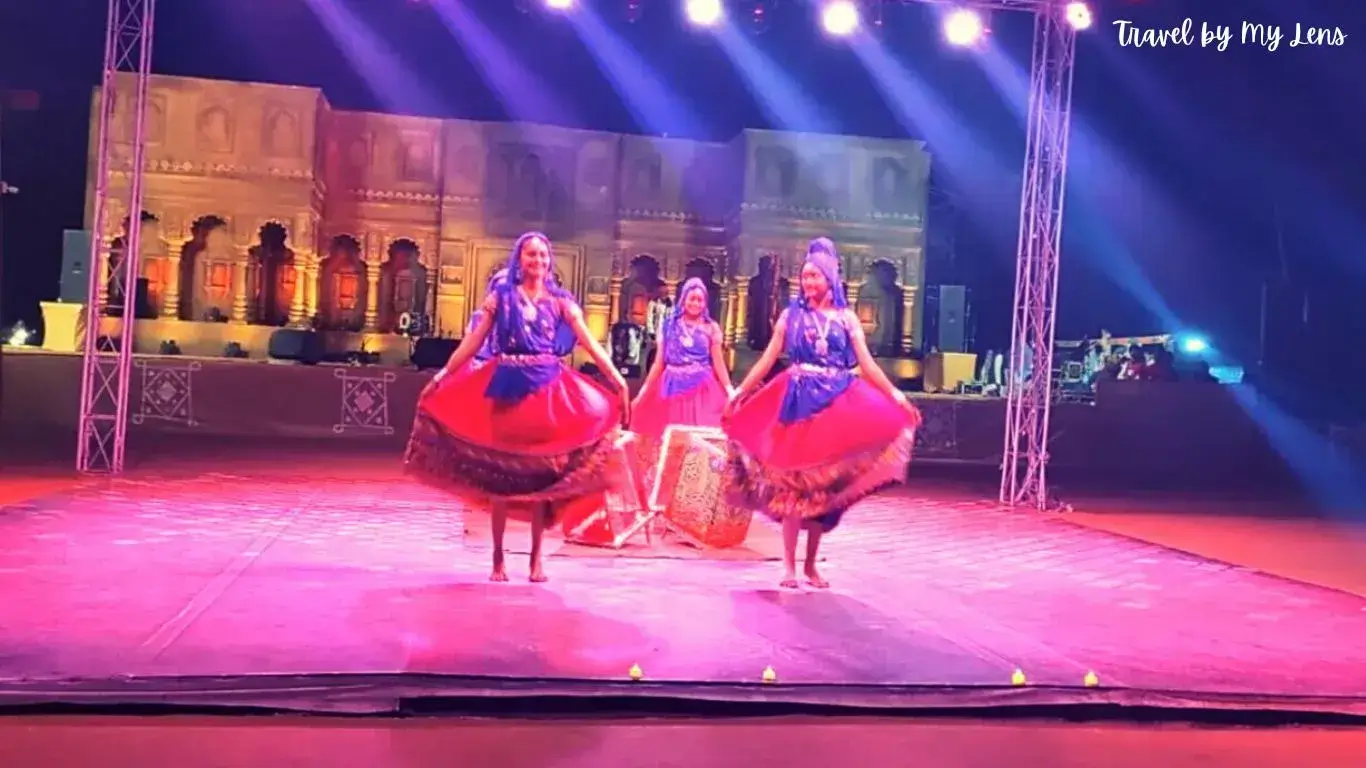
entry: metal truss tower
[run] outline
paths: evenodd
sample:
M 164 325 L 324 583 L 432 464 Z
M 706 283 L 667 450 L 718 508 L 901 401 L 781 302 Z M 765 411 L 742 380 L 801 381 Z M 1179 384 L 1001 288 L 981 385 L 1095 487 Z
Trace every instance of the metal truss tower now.
M 119 474 L 124 466 L 139 261 L 146 136 L 146 111 L 154 22 L 155 0 L 109 0 L 104 65 L 98 107 L 100 111 L 95 173 L 95 188 L 84 344 L 76 468 L 83 473 Z M 111 215 L 127 214 L 124 238 L 117 260 L 106 235 Z M 109 314 L 118 332 L 105 334 L 102 326 Z M 114 140 L 119 129 L 125 130 L 130 147 Z M 120 124 L 128 118 L 130 126 Z
M 1049 506 L 1047 475 L 1055 324 L 1065 183 L 1070 134 L 1073 75 L 1077 33 L 1065 17 L 1064 1 L 1040 0 L 1035 5 L 1035 27 L 1031 68 L 1015 290 L 1001 483 L 999 502 L 1012 506 L 1030 505 L 1041 511 Z

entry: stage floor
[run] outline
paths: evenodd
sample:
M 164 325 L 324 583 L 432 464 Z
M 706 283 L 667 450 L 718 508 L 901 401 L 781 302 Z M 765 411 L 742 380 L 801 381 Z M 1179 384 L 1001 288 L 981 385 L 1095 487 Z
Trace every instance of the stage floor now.
M 991 502 L 911 488 L 866 500 L 827 541 L 823 570 L 835 587 L 827 592 L 778 590 L 778 562 L 570 555 L 571 547 L 547 559 L 548 585 L 527 584 L 525 556 L 510 555 L 511 584 L 490 584 L 486 537 L 465 535 L 461 512 L 384 466 L 320 468 L 303 462 L 281 470 L 236 463 L 229 474 L 192 471 L 91 484 L 10 505 L 0 515 L 0 703 L 141 701 L 273 705 L 326 710 L 387 711 L 401 698 L 423 695 L 637 695 L 899 707 L 1104 703 L 1366 713 L 1366 598 L 1222 563 L 1071 523 L 1064 517 L 999 511 Z M 758 682 L 767 665 L 777 671 L 777 685 Z M 627 682 L 630 666 L 640 665 L 645 681 Z M 1086 672 L 1095 671 L 1101 685 L 1083 688 Z M 1010 684 L 1016 668 L 1024 670 L 1027 686 Z

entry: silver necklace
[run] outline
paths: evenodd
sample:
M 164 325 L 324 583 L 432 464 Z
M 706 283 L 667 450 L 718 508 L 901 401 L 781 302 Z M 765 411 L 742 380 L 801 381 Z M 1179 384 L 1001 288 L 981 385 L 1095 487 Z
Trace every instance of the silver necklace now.
M 680 318 L 678 324 L 682 332 L 680 335 L 680 343 L 686 348 L 692 348 L 695 343 L 695 325 L 690 327 L 687 322 Z
M 815 322 L 817 334 L 817 338 L 814 345 L 815 351 L 818 356 L 825 356 L 829 351 L 828 336 L 834 319 L 822 311 L 816 309 L 815 314 Z
M 538 318 L 538 309 L 535 303 L 526 292 L 523 287 L 518 286 L 518 293 L 520 298 L 521 310 L 522 316 L 527 323 L 532 323 Z

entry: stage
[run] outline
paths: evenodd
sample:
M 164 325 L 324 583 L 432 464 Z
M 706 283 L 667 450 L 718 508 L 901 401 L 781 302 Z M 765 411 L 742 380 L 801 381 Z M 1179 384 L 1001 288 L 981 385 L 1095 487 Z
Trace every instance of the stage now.
M 135 453 L 149 443 L 171 438 L 197 441 L 254 440 L 266 450 L 283 441 L 307 439 L 400 452 L 412 422 L 417 395 L 430 379 L 432 373 L 398 368 L 302 365 L 179 356 L 137 355 L 133 362 L 129 400 L 129 451 Z M 1252 389 L 1198 383 L 1170 385 L 1119 382 L 1098 392 L 1095 404 L 1059 403 L 1053 409 L 1050 425 L 1050 472 L 1193 485 L 1240 483 L 1249 476 L 1292 483 L 1283 459 L 1252 410 L 1260 406 Z M 80 391 L 80 355 L 8 349 L 2 370 L 4 398 L 0 421 L 11 434 L 29 435 L 76 428 Z M 916 456 L 919 461 L 1000 467 L 1006 409 L 1001 398 L 912 394 L 924 415 L 924 425 L 917 435 Z
M 906 709 L 1114 704 L 1182 709 L 1249 709 L 1366 715 L 1366 599 L 1074 524 L 1065 516 L 1003 511 L 988 501 L 921 481 L 857 505 L 827 542 L 823 568 L 832 591 L 780 591 L 770 531 L 752 531 L 750 552 L 729 558 L 636 547 L 619 557 L 549 541 L 546 585 L 529 585 L 518 531 L 510 531 L 509 584 L 491 584 L 486 529 L 438 496 L 398 475 L 396 455 L 286 456 L 171 463 L 115 481 L 88 481 L 7 506 L 0 516 L 0 704 L 177 704 L 388 713 L 434 697 L 622 697 Z M 764 668 L 773 667 L 777 681 L 761 682 Z

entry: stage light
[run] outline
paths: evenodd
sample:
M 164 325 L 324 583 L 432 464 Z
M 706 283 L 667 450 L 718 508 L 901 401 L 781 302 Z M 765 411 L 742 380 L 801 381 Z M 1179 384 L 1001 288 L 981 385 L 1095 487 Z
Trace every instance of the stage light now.
M 824 4 L 821 11 L 822 24 L 827 33 L 837 36 L 846 36 L 853 33 L 859 27 L 859 13 L 857 5 L 851 0 L 833 0 Z
M 640 20 L 642 13 L 641 0 L 627 0 L 625 12 L 627 23 L 635 23 Z
M 1094 19 L 1091 10 L 1087 4 L 1083 2 L 1070 2 L 1065 7 L 1065 16 L 1070 25 L 1078 31 L 1087 29 L 1092 26 Z
M 750 13 L 750 24 L 753 32 L 757 34 L 766 31 L 769 27 L 771 11 L 771 0 L 755 0 Z
M 957 9 L 948 13 L 943 22 L 943 33 L 946 41 L 955 46 L 968 47 L 976 45 L 984 36 L 986 31 L 981 16 L 975 11 L 967 9 Z
M 1186 335 L 1179 338 L 1179 348 L 1182 353 L 1188 355 L 1197 356 L 1202 354 L 1209 350 L 1209 345 L 1208 340 L 1201 336 L 1195 335 Z
M 556 10 L 560 11 L 564 10 L 568 10 L 572 8 L 574 4 L 574 0 L 544 0 L 546 7 L 552 10 Z
M 700 26 L 712 26 L 721 20 L 723 10 L 721 0 L 685 0 L 685 15 L 691 23 Z

